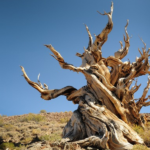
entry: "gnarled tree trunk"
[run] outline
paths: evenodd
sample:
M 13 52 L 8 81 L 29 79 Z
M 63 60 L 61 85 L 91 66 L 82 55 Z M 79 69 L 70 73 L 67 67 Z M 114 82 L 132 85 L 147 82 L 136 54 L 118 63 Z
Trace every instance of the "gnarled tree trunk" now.
M 146 88 L 144 90 L 142 96 L 136 103 L 134 97 L 134 93 L 139 89 L 140 85 L 137 85 L 137 80 L 134 87 L 130 88 L 132 82 L 136 77 L 147 74 L 150 74 L 149 68 L 150 66 L 148 60 L 150 48 L 146 52 L 146 44 L 142 41 L 144 45 L 143 52 L 139 50 L 141 57 L 137 58 L 136 62 L 130 63 L 130 61 L 122 62 L 122 58 L 124 58 L 127 54 L 130 46 L 129 39 L 130 39 L 127 31 L 128 21 L 125 27 L 126 38 L 124 35 L 125 47 L 120 41 L 121 49 L 117 51 L 114 55 L 107 58 L 103 58 L 101 49 L 104 43 L 107 41 L 108 35 L 111 31 L 113 27 L 112 17 L 113 9 L 113 2 L 112 4 L 110 13 L 99 14 L 108 16 L 108 22 L 106 26 L 99 35 L 95 36 L 95 40 L 93 43 L 92 37 L 88 28 L 85 24 L 88 33 L 89 39 L 89 43 L 87 49 L 83 48 L 85 52 L 83 54 L 77 53 L 77 56 L 81 57 L 82 61 L 82 65 L 79 67 L 74 67 L 73 65 L 66 63 L 60 53 L 55 50 L 51 45 L 44 45 L 52 51 L 54 55 L 52 55 L 59 63 L 63 69 L 69 69 L 76 72 L 80 72 L 84 74 L 87 81 L 87 85 L 77 90 L 73 87 L 69 86 L 59 89 L 49 90 L 47 85 L 44 83 L 44 88 L 38 79 L 38 83 L 31 81 L 28 77 L 23 67 L 21 66 L 23 74 L 27 82 L 41 93 L 41 98 L 46 100 L 50 100 L 59 96 L 60 95 L 65 95 L 69 101 L 73 101 L 73 103 L 79 105 L 77 110 L 73 114 L 71 118 L 65 127 L 63 131 L 63 136 L 62 143 L 69 142 L 77 143 L 82 147 L 92 146 L 100 148 L 109 148 L 112 150 L 117 150 L 132 149 L 133 144 L 139 143 L 143 145 L 143 140 L 139 136 L 128 124 L 136 124 L 141 125 L 144 129 L 144 123 L 147 121 L 142 119 L 145 117 L 141 117 L 139 113 L 142 107 L 150 105 L 150 102 L 147 102 L 148 98 L 146 98 L 147 93 L 150 86 L 150 78 L 149 76 Z M 111 70 L 107 69 L 111 66 Z

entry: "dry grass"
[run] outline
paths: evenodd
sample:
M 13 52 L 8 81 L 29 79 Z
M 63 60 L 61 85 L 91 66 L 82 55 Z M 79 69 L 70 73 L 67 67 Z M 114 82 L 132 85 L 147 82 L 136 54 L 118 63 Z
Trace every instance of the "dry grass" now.
M 41 110 L 40 113 L 47 113 L 46 110 Z
M 63 117 L 65 118 L 61 118 L 59 122 L 62 123 L 66 123 L 71 119 L 68 117 Z
M 133 131 L 136 131 L 140 136 L 144 131 L 142 127 L 138 125 L 135 125 L 131 127 L 135 130 Z
M 32 121 L 37 122 L 46 121 L 46 117 L 39 114 L 35 114 L 29 113 L 29 114 L 25 116 L 20 119 L 21 122 L 28 122 Z
M 38 138 L 42 141 L 44 141 L 42 140 L 47 141 L 51 142 L 60 141 L 62 137 L 61 136 L 60 134 L 52 134 L 50 135 L 43 135 Z
M 10 148 L 8 149 L 13 150 L 15 147 L 13 143 L 4 143 L 0 145 L 0 149 L 5 150 L 6 148 Z
M 6 131 L 4 134 L 4 132 L 2 133 L 0 133 L 0 137 L 4 140 L 6 140 L 10 137 L 9 136 Z
M 30 142 L 34 139 L 33 138 L 29 136 L 30 137 L 26 137 L 20 142 L 23 144 L 27 144 L 32 143 Z
M 4 149 L 9 148 L 9 150 L 25 150 L 27 148 L 23 145 L 18 145 L 17 147 L 12 143 L 4 143 L 0 145 L 0 149 L 2 150 L 6 150 Z
M 4 124 L 3 118 L 0 116 L 0 126 L 1 128 Z
M 150 124 L 149 122 L 145 128 L 145 130 L 143 130 L 143 128 L 137 125 L 131 127 L 140 135 L 140 136 L 144 141 L 145 144 L 149 147 L 150 147 Z M 144 148 L 143 150 L 145 150 Z
M 60 141 L 62 137 L 61 138 L 62 131 L 65 125 L 70 118 L 71 118 L 72 112 L 63 112 L 61 113 L 49 113 L 31 114 L 33 113 L 18 116 L 14 116 L 6 117 L 0 116 L 0 139 L 1 139 L 3 143 L 0 144 L 0 149 L 6 149 L 6 147 L 10 149 L 11 150 L 25 150 L 26 148 L 25 146 L 17 145 L 20 143 L 24 145 L 28 145 L 29 144 L 33 141 L 47 141 L 51 143 L 51 142 Z
M 32 132 L 33 135 L 36 135 L 41 133 L 41 129 L 39 128 L 35 129 L 33 129 Z
M 16 127 L 14 125 L 10 124 L 6 124 L 2 127 L 7 131 L 11 131 L 16 129 Z
M 135 145 L 134 145 L 132 150 L 149 150 L 149 148 L 146 148 L 148 147 L 143 145 L 137 144 Z

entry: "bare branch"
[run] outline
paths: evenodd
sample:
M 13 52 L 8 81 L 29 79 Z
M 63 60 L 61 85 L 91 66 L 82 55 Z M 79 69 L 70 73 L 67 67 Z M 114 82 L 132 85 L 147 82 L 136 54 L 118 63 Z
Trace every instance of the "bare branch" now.
M 129 20 L 127 20 L 127 23 L 125 27 L 126 38 L 126 40 L 124 35 L 124 40 L 125 44 L 129 47 L 130 45 L 129 44 L 129 40 L 130 38 L 127 31 L 127 27 L 129 23 Z
M 141 37 L 139 37 L 144 45 L 144 48 L 141 49 L 146 50 L 146 44 Z
M 133 94 L 140 88 L 141 84 L 139 85 L 137 85 L 137 81 L 136 79 L 135 85 L 131 88 L 130 92 Z
M 75 88 L 71 86 L 67 86 L 61 89 L 58 89 L 48 90 L 48 87 L 45 83 L 44 85 L 45 89 L 37 83 L 30 80 L 25 71 L 23 67 L 21 66 L 20 66 L 22 70 L 23 74 L 23 75 L 25 79 L 30 85 L 41 93 L 41 98 L 46 100 L 50 100 L 57 97 L 61 95 L 64 95 L 68 97 L 69 95 L 76 91 L 76 90 Z M 70 100 L 69 98 L 68 100 Z
M 93 42 L 93 39 L 89 30 L 88 26 L 85 24 L 84 24 L 86 28 L 89 38 L 89 41 L 88 48 L 86 49 L 90 50 L 92 46 Z
M 112 17 L 113 9 L 113 3 L 112 1 L 111 8 L 111 12 L 110 13 L 106 13 L 106 12 L 103 14 L 99 13 L 102 15 L 107 15 L 108 17 L 108 22 L 106 26 L 100 34 L 96 36 L 96 38 L 93 44 L 93 51 L 96 51 L 97 49 L 101 49 L 102 45 L 107 41 L 108 37 L 108 35 L 111 31 L 113 27 Z
M 129 80 L 127 84 L 126 82 L 126 88 L 128 88 L 129 89 L 133 81 L 134 80 Z
M 40 85 L 36 83 L 31 81 L 27 75 L 23 67 L 21 66 L 20 66 L 23 73 L 23 75 L 25 79 L 30 85 L 36 89 L 41 93 L 44 93 L 44 89 L 39 86 Z
M 129 22 L 129 20 L 127 20 L 127 23 L 125 27 L 126 39 L 124 35 L 124 38 L 125 45 L 124 49 L 122 43 L 120 40 L 121 48 L 121 49 L 116 52 L 114 53 L 116 54 L 114 54 L 116 58 L 121 59 L 122 59 L 128 54 L 128 50 L 130 45 L 129 40 L 130 38 L 127 31 L 127 27 Z
M 144 101 L 143 106 L 149 106 L 150 104 L 150 102 L 145 102 Z
M 84 68 L 80 67 L 75 67 L 72 65 L 65 62 L 63 58 L 60 54 L 60 53 L 55 50 L 52 46 L 53 45 L 44 45 L 51 50 L 55 56 L 51 55 L 59 62 L 60 66 L 64 69 L 68 69 L 76 72 L 82 72 Z
M 144 59 L 149 57 L 149 53 L 150 49 L 149 48 L 146 52 L 146 43 L 143 43 L 145 42 L 141 39 L 143 38 L 140 38 L 142 42 L 144 45 L 143 49 L 142 47 L 143 53 L 143 55 L 139 48 L 138 49 L 139 52 L 141 56 L 140 58 L 136 58 L 136 62 L 140 62 L 139 63 L 143 61 Z
M 77 53 L 76 52 L 76 56 L 81 57 L 83 57 L 83 54 Z
M 150 87 L 150 76 L 148 76 L 148 80 L 147 85 L 144 90 L 142 96 L 136 104 L 136 105 L 138 109 L 139 112 L 143 106 L 148 106 L 150 103 L 150 102 L 146 102 L 150 97 L 149 95 L 146 99 L 146 96 Z
M 131 71 L 130 72 L 126 78 L 125 77 L 126 82 L 126 84 L 129 80 L 142 75 L 149 74 L 150 74 L 149 67 L 150 69 L 148 60 L 149 54 L 149 48 L 147 51 L 143 50 L 143 53 L 141 57 L 139 59 L 137 56 L 136 61 L 137 62 L 132 63 Z M 145 60 L 144 61 L 144 62 L 141 61 Z
M 139 48 L 138 49 L 138 50 L 142 57 L 142 54 Z
M 48 85 L 46 85 L 45 83 L 43 84 L 46 90 L 48 90 Z
M 145 88 L 142 95 L 141 99 L 143 100 L 146 96 L 150 87 L 150 76 L 148 76 L 147 86 Z
M 119 41 L 119 42 L 121 45 L 121 50 L 123 50 L 123 46 L 122 41 Z
M 40 72 L 37 79 L 37 80 L 39 84 L 39 85 L 43 90 L 43 87 L 39 79 L 40 76 Z

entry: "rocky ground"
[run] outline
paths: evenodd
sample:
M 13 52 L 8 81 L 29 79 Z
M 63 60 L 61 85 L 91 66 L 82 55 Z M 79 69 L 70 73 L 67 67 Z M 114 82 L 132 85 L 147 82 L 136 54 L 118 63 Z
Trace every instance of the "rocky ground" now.
M 59 141 L 61 138 L 62 131 L 68 120 L 71 118 L 72 112 L 62 112 L 58 113 L 53 113 L 29 114 L 17 116 L 11 116 L 9 117 L 5 116 L 1 116 L 0 119 L 0 149 L 5 149 L 5 147 L 10 147 L 10 149 L 15 149 L 19 150 L 24 149 L 32 149 L 31 147 L 35 146 L 38 147 L 44 147 L 40 149 L 46 149 L 50 147 L 51 146 L 47 143 L 42 142 L 44 141 L 48 141 L 50 142 Z M 47 145 L 46 147 L 43 145 Z M 35 148 L 38 149 L 40 148 Z
M 12 116 L 8 117 L 6 116 L 0 116 L 0 150 L 52 150 L 63 150 L 61 149 L 70 150 L 83 150 L 80 146 L 67 143 L 65 147 L 59 144 L 59 142 L 61 138 L 62 131 L 68 120 L 71 118 L 72 112 L 61 112 L 59 113 L 49 113 L 31 114 L 33 113 L 17 116 Z M 142 135 L 143 133 L 142 129 L 138 127 L 135 127 L 135 131 L 136 129 L 138 133 Z M 85 149 L 93 150 L 97 150 L 95 148 L 91 148 L 89 147 Z M 149 139 L 149 134 L 148 137 Z

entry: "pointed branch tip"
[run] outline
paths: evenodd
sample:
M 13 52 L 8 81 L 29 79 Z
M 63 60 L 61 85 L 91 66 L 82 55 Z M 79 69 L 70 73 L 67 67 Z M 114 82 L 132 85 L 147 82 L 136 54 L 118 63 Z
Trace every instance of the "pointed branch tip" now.
M 57 57 L 53 56 L 55 55 L 50 54 L 50 55 L 58 61 Z
M 39 72 L 37 79 L 39 81 L 40 74 Z
M 50 44 L 48 45 L 44 44 L 44 46 L 48 47 L 46 48 L 51 48 L 53 46 Z
M 146 44 L 140 36 L 139 37 L 140 39 L 144 45 L 144 50 L 146 50 Z

